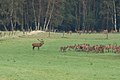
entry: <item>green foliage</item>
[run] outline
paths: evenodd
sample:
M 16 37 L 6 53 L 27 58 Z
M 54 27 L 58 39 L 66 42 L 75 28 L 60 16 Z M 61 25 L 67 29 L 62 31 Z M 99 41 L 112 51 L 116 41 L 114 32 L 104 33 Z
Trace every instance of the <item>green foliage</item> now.
M 55 3 L 52 15 L 49 26 L 51 26 L 56 28 L 61 25 L 65 25 L 70 26 L 70 29 L 74 30 L 74 28 L 78 28 L 82 30 L 85 29 L 87 28 L 85 27 L 89 27 L 89 29 L 101 30 L 106 29 L 106 27 L 110 30 L 114 29 L 115 19 L 114 14 L 116 14 L 118 18 L 116 19 L 117 23 L 117 27 L 119 30 L 119 26 L 120 8 L 120 1 L 118 0 L 55 0 Z M 20 29 L 24 28 L 25 30 L 29 30 L 29 28 L 35 29 L 36 25 L 37 27 L 39 22 L 39 27 L 43 28 L 45 21 L 46 15 L 47 15 L 47 19 L 49 19 L 53 2 L 52 0 L 13 0 L 0 0 L 0 25 L 3 26 L 3 25 L 7 27 L 8 30 L 11 30 L 11 20 L 13 23 L 13 25 L 15 29 Z M 47 12 L 47 8 L 49 1 L 50 1 L 50 7 L 49 5 L 48 12 L 49 13 L 45 13 Z M 113 11 L 116 10 L 116 13 Z M 114 5 L 115 3 L 115 7 L 114 9 Z M 35 2 L 34 3 L 34 4 L 31 3 Z M 91 25 L 92 27 L 92 28 L 90 27 Z M 0 30 L 2 30 L 1 27 Z M 18 28 L 19 27 L 21 28 Z

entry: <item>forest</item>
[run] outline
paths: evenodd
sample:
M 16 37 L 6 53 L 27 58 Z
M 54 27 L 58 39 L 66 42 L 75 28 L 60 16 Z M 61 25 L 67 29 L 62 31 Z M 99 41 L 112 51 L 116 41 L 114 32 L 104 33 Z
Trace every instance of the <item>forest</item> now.
M 62 31 L 74 31 L 78 30 L 87 31 L 95 31 L 99 32 L 105 30 L 111 31 L 115 31 L 119 32 L 120 24 L 120 0 L 0 0 L 0 31 L 18 31 L 16 30 L 23 31 L 39 30 L 48 31 L 55 31 L 53 30 Z

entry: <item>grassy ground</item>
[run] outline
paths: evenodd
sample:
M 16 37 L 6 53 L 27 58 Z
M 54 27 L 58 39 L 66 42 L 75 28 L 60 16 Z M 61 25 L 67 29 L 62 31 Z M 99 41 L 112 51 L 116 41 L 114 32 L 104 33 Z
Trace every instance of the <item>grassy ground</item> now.
M 109 34 L 109 39 L 105 39 L 106 36 L 103 34 L 84 34 L 80 35 L 74 34 L 71 35 L 65 34 L 65 38 L 61 38 L 63 34 L 57 33 L 52 33 L 50 38 L 49 36 L 48 38 L 48 33 L 40 33 L 36 35 L 22 36 L 20 36 L 16 38 L 4 39 L 0 39 L 0 80 L 120 80 L 120 54 L 108 53 L 101 54 L 91 53 L 88 54 L 84 52 L 76 52 L 72 50 L 73 51 L 61 52 L 59 50 L 60 46 L 72 45 L 77 44 L 88 43 L 92 45 L 97 44 L 116 44 L 120 45 L 120 34 Z M 32 48 L 31 44 L 34 42 L 39 42 L 36 40 L 37 38 L 45 40 L 45 44 L 38 51 L 36 47 L 33 51 Z

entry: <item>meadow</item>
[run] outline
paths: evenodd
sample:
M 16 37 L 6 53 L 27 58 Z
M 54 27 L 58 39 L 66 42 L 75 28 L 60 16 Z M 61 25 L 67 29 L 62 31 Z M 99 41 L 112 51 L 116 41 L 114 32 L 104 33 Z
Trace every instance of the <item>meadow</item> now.
M 106 35 L 101 33 L 91 34 L 83 34 L 79 35 L 75 33 L 71 34 L 73 35 L 65 34 L 62 38 L 63 34 L 61 33 L 51 33 L 51 35 L 49 38 L 48 35 L 50 33 L 43 33 L 45 32 L 31 35 L 22 35 L 17 37 L 7 38 L 1 38 L 0 41 L 0 80 L 120 80 L 120 54 L 116 54 L 112 52 L 106 53 L 98 53 L 98 54 L 90 52 L 91 53 L 81 52 L 77 52 L 73 50 L 64 52 L 60 52 L 59 50 L 61 46 L 71 45 L 78 44 L 87 43 L 92 45 L 99 44 L 105 45 L 110 44 L 115 44 L 120 45 L 120 35 L 119 33 L 113 34 L 110 33 L 108 39 L 105 39 Z M 36 47 L 35 50 L 32 50 L 32 43 L 37 42 L 38 42 L 37 39 L 44 39 L 45 44 L 38 50 Z

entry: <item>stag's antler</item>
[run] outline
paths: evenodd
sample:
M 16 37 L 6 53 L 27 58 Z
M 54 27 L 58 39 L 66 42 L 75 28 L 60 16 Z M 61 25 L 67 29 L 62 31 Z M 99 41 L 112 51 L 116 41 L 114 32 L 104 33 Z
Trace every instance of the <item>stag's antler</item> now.
M 43 42 L 45 41 L 42 39 L 40 40 L 41 39 L 37 39 L 38 41 Z
M 39 39 L 36 40 L 41 41 Z

